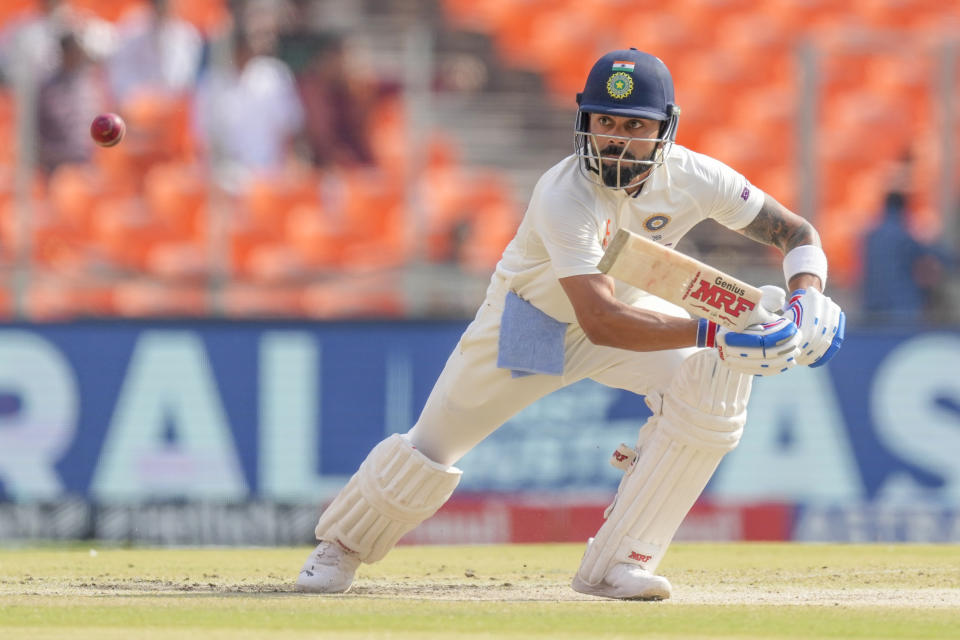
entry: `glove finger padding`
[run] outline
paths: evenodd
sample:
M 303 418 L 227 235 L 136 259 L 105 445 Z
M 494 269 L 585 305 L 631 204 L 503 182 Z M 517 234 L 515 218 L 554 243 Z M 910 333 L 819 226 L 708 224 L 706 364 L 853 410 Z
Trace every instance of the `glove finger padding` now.
M 800 336 L 796 325 L 787 318 L 779 318 L 773 322 L 749 327 L 742 332 L 733 332 L 722 329 L 717 331 L 716 344 L 721 360 L 728 368 L 742 374 L 770 376 L 783 372 L 796 365 Z
M 781 288 L 774 285 L 765 285 L 758 288 L 761 292 L 760 304 L 752 310 L 748 320 L 748 325 L 761 324 L 774 321 L 780 317 L 779 314 L 784 307 L 786 299 L 786 292 Z
M 845 329 L 845 315 L 838 305 L 815 289 L 800 289 L 793 292 L 784 310 L 784 316 L 795 323 L 801 336 L 800 351 L 797 357 L 798 364 L 817 367 L 827 363 L 839 350 L 843 342 Z

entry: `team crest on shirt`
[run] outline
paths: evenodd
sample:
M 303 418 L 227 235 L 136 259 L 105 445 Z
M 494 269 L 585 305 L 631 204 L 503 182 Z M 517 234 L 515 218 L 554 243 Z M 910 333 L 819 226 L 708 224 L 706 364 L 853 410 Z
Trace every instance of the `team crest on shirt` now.
M 623 99 L 628 97 L 632 93 L 634 86 L 632 77 L 629 74 L 619 71 L 612 74 L 608 79 L 606 86 L 609 95 L 616 99 Z
M 649 217 L 644 221 L 643 225 L 646 230 L 652 232 L 656 232 L 661 230 L 670 222 L 670 217 L 662 214 L 657 214 Z

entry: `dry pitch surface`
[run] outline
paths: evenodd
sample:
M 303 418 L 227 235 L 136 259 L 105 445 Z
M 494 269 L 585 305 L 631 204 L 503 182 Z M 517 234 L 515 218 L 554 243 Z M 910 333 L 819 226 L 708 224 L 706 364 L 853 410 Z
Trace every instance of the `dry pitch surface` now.
M 567 587 L 583 548 L 579 545 L 526 545 L 463 547 L 399 547 L 378 565 L 362 566 L 353 590 L 345 595 L 321 596 L 294 593 L 292 580 L 309 549 L 0 549 L 0 638 L 232 638 L 500 638 L 701 638 L 960 638 L 960 546 L 851 546 L 776 544 L 676 544 L 671 550 L 660 571 L 674 582 L 674 598 L 658 603 L 610 601 L 577 594 Z

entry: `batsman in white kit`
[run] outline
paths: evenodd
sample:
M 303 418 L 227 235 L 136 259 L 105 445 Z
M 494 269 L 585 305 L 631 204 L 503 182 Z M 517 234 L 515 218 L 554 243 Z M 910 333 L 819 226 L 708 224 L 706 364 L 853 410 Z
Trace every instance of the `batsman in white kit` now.
M 671 75 L 660 59 L 632 48 L 607 53 L 595 63 L 578 98 L 574 152 L 547 171 L 537 183 L 520 227 L 497 265 L 481 307 L 449 357 L 415 425 L 405 434 L 393 434 L 375 446 L 357 471 L 321 515 L 315 531 L 319 543 L 300 571 L 296 587 L 306 592 L 339 593 L 349 590 L 359 564 L 380 561 L 401 537 L 436 512 L 454 492 L 462 472 L 453 464 L 510 418 L 541 397 L 585 378 L 643 395 L 653 414 L 639 430 L 636 447 L 622 447 L 615 455 L 626 471 L 600 528 L 589 541 L 571 586 L 576 592 L 612 598 L 650 600 L 669 598 L 672 585 L 655 572 L 681 523 L 726 453 L 736 447 L 743 431 L 753 375 L 778 375 L 795 366 L 821 366 L 836 354 L 843 340 L 844 314 L 824 293 L 828 265 L 815 228 L 723 163 L 675 144 L 679 115 Z M 629 239 L 644 239 L 670 249 L 696 224 L 707 218 L 782 252 L 786 290 L 767 285 L 752 300 L 743 287 L 718 275 L 695 282 L 675 295 L 656 296 L 626 281 L 643 282 L 645 266 L 631 262 Z M 609 247 L 616 236 L 619 266 L 612 270 Z M 607 275 L 607 270 L 633 275 L 623 280 Z

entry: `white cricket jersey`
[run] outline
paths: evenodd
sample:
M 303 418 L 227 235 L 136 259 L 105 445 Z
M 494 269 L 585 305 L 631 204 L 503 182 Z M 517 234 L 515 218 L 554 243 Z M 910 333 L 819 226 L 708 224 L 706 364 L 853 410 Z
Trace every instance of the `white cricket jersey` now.
M 528 208 L 516 234 L 499 261 L 488 293 L 502 290 L 502 282 L 521 297 L 559 321 L 576 322 L 573 307 L 557 279 L 576 275 L 600 273 L 597 267 L 607 244 L 619 228 L 623 227 L 671 248 L 697 223 L 709 217 L 731 229 L 741 229 L 750 223 L 760 210 L 764 195 L 740 174 L 720 161 L 673 144 L 664 164 L 657 168 L 636 197 L 592 183 L 578 169 L 576 155 L 569 156 L 548 170 L 536 184 Z M 649 294 L 617 280 L 615 294 L 622 302 L 633 305 Z

